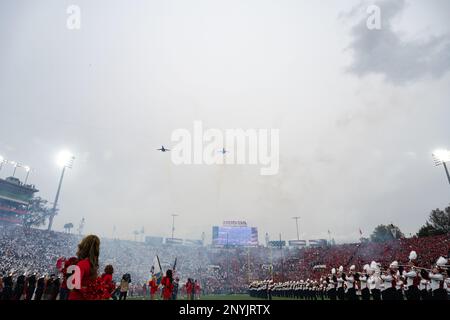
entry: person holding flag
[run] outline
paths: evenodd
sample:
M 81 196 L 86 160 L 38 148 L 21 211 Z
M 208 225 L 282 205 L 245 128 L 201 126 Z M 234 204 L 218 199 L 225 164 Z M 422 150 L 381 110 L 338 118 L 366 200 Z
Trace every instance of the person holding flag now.
M 172 296 L 171 299 L 173 300 L 177 300 L 178 291 L 179 287 L 179 278 L 174 276 L 176 275 L 176 272 L 177 258 L 176 256 L 174 263 L 172 271 L 172 276 L 174 277 L 173 286 Z
M 179 281 L 180 281 L 178 277 L 175 277 L 175 279 L 173 283 L 173 288 L 174 286 L 172 294 L 172 300 L 177 300 L 178 293 L 179 287 Z
M 174 288 L 173 282 L 173 278 L 172 269 L 171 271 L 170 269 L 166 271 L 166 275 L 162 278 L 161 283 L 163 287 L 162 296 L 164 300 L 170 300 L 172 299 L 172 295 Z
M 162 270 L 159 258 L 157 255 L 154 258 L 152 267 L 151 268 L 151 272 L 152 278 L 154 277 L 156 281 L 156 282 L 158 286 L 161 282 L 162 274 Z
M 158 287 L 158 285 L 156 276 L 152 275 L 152 276 L 151 280 L 150 280 L 148 285 L 150 290 L 150 298 L 151 300 L 155 300 L 155 294 L 157 293 L 159 285 Z
M 172 270 L 173 272 L 173 276 L 175 276 L 176 272 L 177 258 L 178 257 L 176 257 L 174 262 Z
M 154 258 L 152 267 L 151 268 L 151 279 L 149 282 L 151 300 L 155 300 L 155 294 L 157 293 L 159 286 L 161 283 L 162 269 L 160 264 L 159 257 L 156 255 Z

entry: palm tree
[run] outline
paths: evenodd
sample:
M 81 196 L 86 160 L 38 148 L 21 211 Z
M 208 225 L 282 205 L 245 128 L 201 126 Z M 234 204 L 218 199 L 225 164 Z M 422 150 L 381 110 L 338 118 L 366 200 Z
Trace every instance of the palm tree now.
M 144 227 L 143 225 L 140 231 L 141 237 L 141 241 L 144 241 L 144 236 L 145 232 Z
M 64 225 L 64 229 L 65 229 L 67 233 L 70 233 L 71 229 L 74 227 L 73 223 L 67 223 Z
M 136 241 L 136 238 L 139 233 L 140 232 L 136 230 L 133 232 L 134 236 L 134 241 Z

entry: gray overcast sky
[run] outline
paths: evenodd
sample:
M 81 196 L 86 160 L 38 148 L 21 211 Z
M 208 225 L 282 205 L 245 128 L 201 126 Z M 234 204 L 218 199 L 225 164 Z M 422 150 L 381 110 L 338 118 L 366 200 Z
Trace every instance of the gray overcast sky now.
M 259 228 L 261 241 L 266 231 L 275 239 L 280 231 L 288 238 L 296 238 L 293 216 L 301 216 L 300 227 L 302 238 L 327 238 L 327 229 L 338 242 L 358 239 L 360 227 L 367 236 L 380 223 L 396 223 L 406 233 L 415 232 L 425 221 L 431 209 L 449 205 L 450 191 L 442 168 L 434 168 L 431 153 L 437 147 L 450 147 L 450 2 L 446 0 L 401 1 L 396 0 L 381 2 L 382 31 L 370 31 L 365 27 L 367 1 L 238 0 L 216 1 L 205 0 L 65 1 L 56 0 L 30 1 L 9 0 L 0 2 L 0 154 L 36 168 L 30 181 L 40 187 L 40 195 L 52 201 L 60 173 L 54 163 L 55 154 L 62 148 L 70 148 L 77 156 L 74 168 L 66 175 L 60 200 L 60 213 L 55 220 L 55 228 L 60 230 L 67 221 L 77 225 L 82 215 L 86 218 L 85 231 L 110 237 L 114 224 L 120 237 L 131 238 L 131 232 L 144 226 L 147 234 L 170 236 L 172 212 L 178 213 L 176 237 L 200 238 L 201 231 L 211 238 L 211 226 L 232 219 L 246 220 Z M 154 151 L 162 144 L 170 145 L 170 134 L 177 128 L 192 129 L 193 120 L 202 120 L 206 128 L 280 128 L 280 173 L 275 176 L 260 176 L 257 166 L 173 166 L 168 155 Z M 67 8 L 71 3 L 81 7 L 81 30 L 70 30 L 66 28 Z M 0 175 L 11 174 L 12 168 L 5 168 Z

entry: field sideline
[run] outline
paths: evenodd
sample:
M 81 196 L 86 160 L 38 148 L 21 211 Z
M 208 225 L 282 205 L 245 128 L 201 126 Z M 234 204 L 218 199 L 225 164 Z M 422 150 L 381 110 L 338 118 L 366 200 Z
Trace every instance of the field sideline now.
M 222 300 L 226 301 L 241 300 L 251 300 L 268 301 L 266 300 L 250 297 L 249 295 L 243 294 L 237 294 L 235 295 L 209 295 L 203 296 L 199 299 L 204 301 L 211 300 Z M 147 298 L 135 296 L 136 297 L 128 297 L 127 300 L 149 300 L 148 296 Z M 273 300 L 298 300 L 296 299 L 282 298 L 274 297 Z M 190 300 L 183 299 L 179 299 L 177 300 L 184 301 L 188 301 Z

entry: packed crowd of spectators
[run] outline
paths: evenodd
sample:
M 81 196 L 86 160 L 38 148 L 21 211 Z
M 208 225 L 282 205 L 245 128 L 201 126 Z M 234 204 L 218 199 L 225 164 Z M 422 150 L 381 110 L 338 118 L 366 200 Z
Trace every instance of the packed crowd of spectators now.
M 430 268 L 437 259 L 441 256 L 447 257 L 450 250 L 450 234 L 421 238 L 416 237 L 399 239 L 382 243 L 366 242 L 367 243 L 348 244 L 315 248 L 308 248 L 287 252 L 285 263 L 285 270 L 284 279 L 289 280 L 295 280 L 300 276 L 312 279 L 317 279 L 324 275 L 332 266 L 341 265 L 345 267 L 355 265 L 357 270 L 361 270 L 365 263 L 369 263 L 373 260 L 380 262 L 384 266 L 388 266 L 392 261 L 407 262 L 409 253 L 413 250 L 417 252 L 418 257 L 416 262 L 418 266 Z M 280 260 L 275 268 L 281 271 Z M 318 266 L 322 266 L 322 268 L 313 268 Z
M 81 236 L 70 234 L 16 226 L 0 224 L 0 273 L 7 274 L 13 272 L 17 274 L 29 273 L 44 274 L 57 274 L 56 261 L 61 257 L 69 258 L 75 255 Z M 154 246 L 140 242 L 103 238 L 101 244 L 100 259 L 100 271 L 107 265 L 113 265 L 118 282 L 121 276 L 126 273 L 130 274 L 136 285 L 148 282 L 153 259 L 157 254 L 160 258 L 162 267 L 172 267 L 177 257 L 177 271 L 179 276 L 183 276 L 196 278 L 205 271 L 209 262 L 204 248 L 200 247 Z
M 42 274 L 47 273 L 54 273 L 57 259 L 62 256 L 70 257 L 75 254 L 78 237 L 58 232 L 51 232 L 30 228 L 26 228 L 0 224 L 0 272 L 6 273 L 11 272 L 18 272 L 23 273 L 27 271 L 29 272 Z
M 99 262 L 101 271 L 107 265 L 114 266 L 114 282 L 119 282 L 123 274 L 128 273 L 133 280 L 130 286 L 130 295 L 140 295 L 145 293 L 155 255 L 159 256 L 163 270 L 171 269 L 177 258 L 176 275 L 183 283 L 188 278 L 198 279 L 204 294 L 247 293 L 248 285 L 252 280 L 271 279 L 278 281 L 289 281 L 301 278 L 318 279 L 328 272 L 331 266 L 341 265 L 347 268 L 354 264 L 359 271 L 366 263 L 374 260 L 387 265 L 392 261 L 406 262 L 408 254 L 412 249 L 418 253 L 417 265 L 429 268 L 439 256 L 447 256 L 450 249 L 450 238 L 449 234 L 426 238 L 408 238 L 382 243 L 361 243 L 297 249 L 259 247 L 255 248 L 217 248 L 196 246 L 152 245 L 141 242 L 102 238 Z M 13 273 L 15 277 L 25 273 L 40 276 L 53 274 L 57 277 L 56 261 L 61 257 L 69 258 L 75 255 L 81 236 L 71 234 L 0 224 L 0 277 Z

